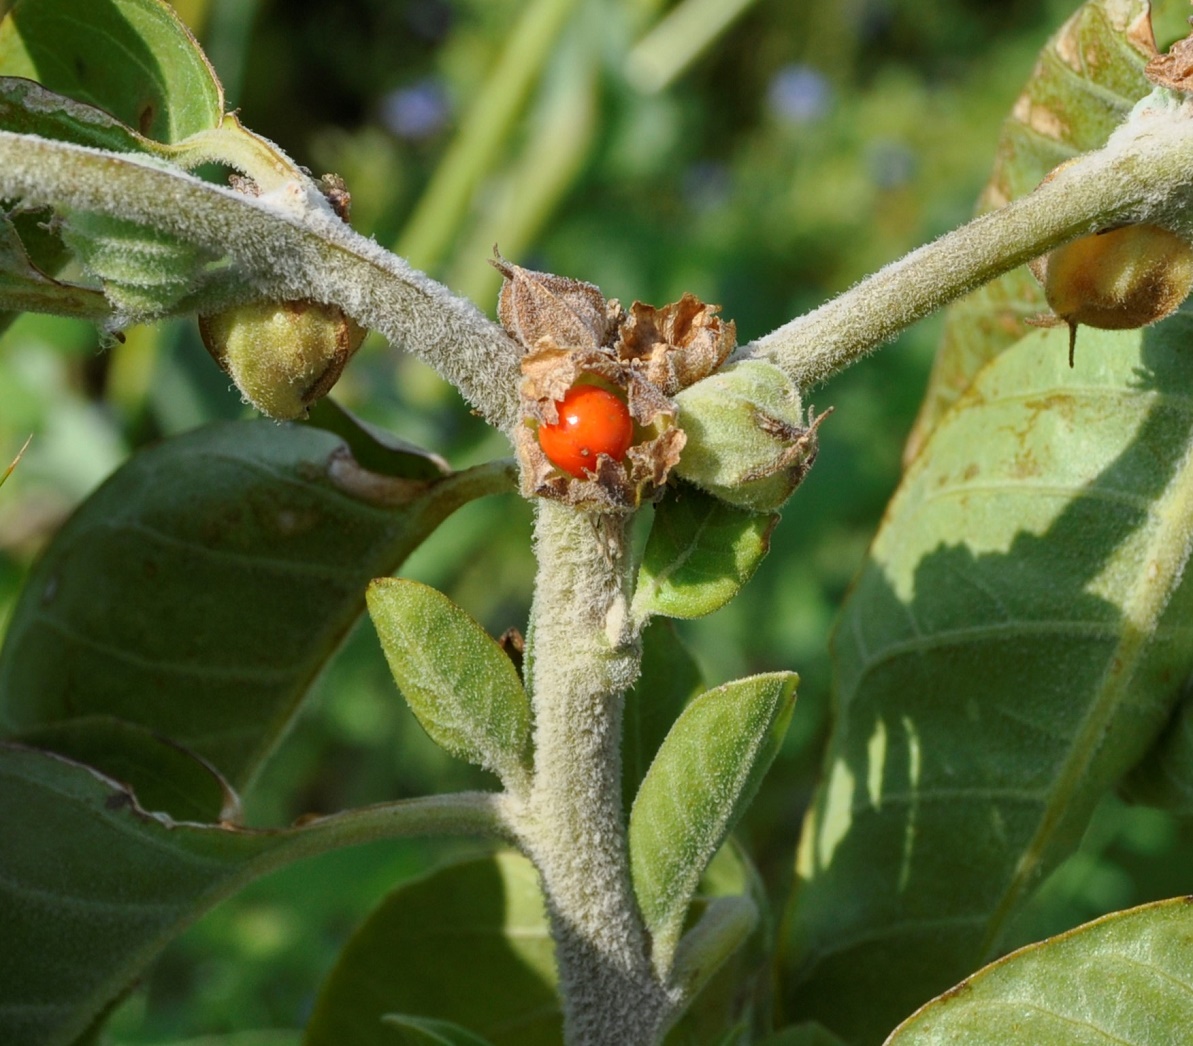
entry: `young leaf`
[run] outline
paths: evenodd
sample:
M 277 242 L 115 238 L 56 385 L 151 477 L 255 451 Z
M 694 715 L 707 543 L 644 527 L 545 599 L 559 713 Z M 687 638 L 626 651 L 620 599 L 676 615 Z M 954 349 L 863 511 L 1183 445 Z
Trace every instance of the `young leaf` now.
M 656 614 L 679 618 L 694 618 L 709 614 L 730 601 L 747 582 L 769 549 L 770 535 L 780 516 L 773 514 L 759 514 L 738 508 L 689 485 L 682 485 L 657 507 L 637 581 L 631 612 L 640 620 Z
M 121 123 L 158 142 L 169 143 L 218 126 L 223 115 L 223 93 L 213 70 L 193 36 L 164 0 L 101 0 L 81 4 L 76 0 L 18 0 L 0 24 L 0 73 L 36 80 L 50 90 L 108 112 Z
M 640 676 L 627 696 L 623 713 L 622 770 L 622 792 L 627 816 L 646 772 L 672 725 L 688 702 L 701 688 L 701 673 L 693 657 L 668 619 L 655 619 L 642 636 L 642 655 Z
M 631 811 L 629 839 L 633 885 L 645 922 L 653 938 L 652 956 L 661 973 L 669 968 L 688 907 L 707 863 L 727 837 L 753 796 L 779 748 L 790 719 L 798 677 L 793 673 L 773 673 L 734 681 L 703 694 L 693 701 L 674 724 L 644 779 Z
M 457 1024 L 448 1021 L 393 1014 L 387 1014 L 381 1019 L 384 1024 L 397 1032 L 397 1036 L 391 1035 L 387 1041 L 391 1041 L 396 1038 L 402 1043 L 411 1046 L 491 1046 L 489 1041 L 474 1034 Z
M 1163 727 L 1193 666 L 1193 588 L 1185 565 L 1193 539 L 1193 404 L 1175 393 L 1193 381 L 1193 316 L 1180 315 L 1142 332 L 1081 331 L 1075 370 L 1067 364 L 1067 330 L 1032 335 L 998 357 L 938 427 L 897 493 L 836 631 L 837 715 L 822 783 L 803 831 L 789 925 L 786 989 L 792 1016 L 819 1020 L 846 1039 L 877 1038 L 919 1005 L 997 954 L 1003 933 L 1035 884 L 1074 848 L 1098 799 L 1141 759 Z
M 160 147 L 127 127 L 105 111 L 49 90 L 35 81 L 19 77 L 0 76 L 0 128 L 19 134 L 30 134 L 116 152 L 135 152 L 160 153 Z
M 128 990 L 170 940 L 203 913 L 253 879 L 304 857 L 380 838 L 451 832 L 495 836 L 501 833 L 491 797 L 476 793 L 392 803 L 315 820 L 300 828 L 263 831 L 178 823 L 143 810 L 129 791 L 94 770 L 58 756 L 18 746 L 0 745 L 0 837 L 20 843 L 0 847 L 0 1039 L 3 1043 L 60 1046 L 75 1042 L 103 1010 Z
M 1193 899 L 1182 897 L 1112 914 L 1044 942 L 1023 948 L 984 968 L 920 1009 L 891 1034 L 887 1046 L 962 1046 L 1011 1041 L 1039 1046 L 1115 1043 L 1149 1044 L 1186 1042 L 1193 1023 Z
M 0 653 L 0 726 L 9 733 L 92 715 L 109 715 L 141 724 L 207 758 L 239 791 L 244 789 L 293 718 L 312 681 L 363 609 L 367 581 L 392 570 L 454 509 L 475 496 L 511 488 L 505 473 L 459 474 L 434 481 L 396 479 L 367 472 L 357 465 L 338 437 L 317 429 L 256 421 L 217 424 L 162 442 L 131 457 L 62 527 L 26 580 Z
M 393 891 L 354 934 L 319 993 L 303 1046 L 393 1046 L 394 1030 L 382 1023 L 387 1013 L 418 1013 L 423 1019 L 452 1020 L 499 1046 L 556 1046 L 562 1039 L 562 1018 L 555 992 L 554 952 L 535 870 L 527 860 L 511 852 L 449 866 Z
M 510 788 L 525 785 L 531 767 L 529 699 L 511 659 L 480 625 L 447 597 L 426 585 L 403 579 L 382 579 L 371 582 L 367 596 L 369 610 L 397 685 L 426 732 L 446 750 L 498 774 Z
M 42 311 L 99 321 L 107 318 L 112 309 L 101 291 L 85 287 L 56 281 L 34 265 L 13 221 L 0 214 L 0 301 L 20 311 Z M 13 311 L 0 315 L 0 330 L 4 329 L 16 315 Z
M 994 170 L 979 200 L 978 213 L 990 211 L 1033 190 L 1050 170 L 1075 154 L 1100 147 L 1136 103 L 1154 87 L 1143 75 L 1150 37 L 1148 0 L 1091 0 L 1080 7 L 1044 46 L 1030 77 L 1002 129 Z M 906 460 L 911 461 L 943 414 L 968 386 L 981 367 L 1031 330 L 1025 320 L 1047 310 L 1042 288 L 1025 267 L 1020 267 L 972 292 L 949 308 L 929 387 L 907 447 Z

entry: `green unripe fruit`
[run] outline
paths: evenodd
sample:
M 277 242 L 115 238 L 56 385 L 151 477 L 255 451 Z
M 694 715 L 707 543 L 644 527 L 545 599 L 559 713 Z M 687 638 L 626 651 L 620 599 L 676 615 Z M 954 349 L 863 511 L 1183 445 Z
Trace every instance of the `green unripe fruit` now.
M 303 301 L 257 303 L 198 318 L 204 344 L 215 360 L 232 378 L 244 398 L 264 414 L 282 420 L 304 417 L 312 404 L 328 392 L 363 339 L 365 331 L 336 306 Z
M 733 505 L 761 513 L 778 509 L 804 478 L 818 450 L 815 431 L 819 421 L 807 422 L 797 387 L 777 366 L 760 360 L 749 360 L 730 365 L 678 393 L 674 398 L 679 410 L 679 424 L 688 438 L 673 473 Z

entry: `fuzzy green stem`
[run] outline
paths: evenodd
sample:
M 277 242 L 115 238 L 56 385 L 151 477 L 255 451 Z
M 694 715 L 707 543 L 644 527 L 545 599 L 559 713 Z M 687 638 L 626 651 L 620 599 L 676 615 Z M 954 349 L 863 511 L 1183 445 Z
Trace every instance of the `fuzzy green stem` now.
M 1186 216 L 1193 200 L 1193 107 L 1159 95 L 1142 102 L 1102 150 L 1084 156 L 1047 184 L 1001 209 L 985 215 L 898 260 L 826 304 L 744 347 L 739 356 L 764 357 L 781 367 L 801 388 L 820 383 L 874 350 L 907 327 L 965 293 L 1064 242 L 1119 223 L 1154 222 L 1188 233 Z
M 520 823 L 526 849 L 541 873 L 556 949 L 568 1042 L 588 1046 L 632 1046 L 654 1042 L 676 1002 L 655 977 L 649 957 L 648 940 L 632 890 L 620 786 L 620 733 L 624 691 L 632 684 L 639 670 L 640 648 L 628 615 L 629 561 L 626 517 L 586 513 L 556 502 L 539 501 L 536 530 L 539 570 L 529 632 L 526 667 L 535 713 L 535 780 Z

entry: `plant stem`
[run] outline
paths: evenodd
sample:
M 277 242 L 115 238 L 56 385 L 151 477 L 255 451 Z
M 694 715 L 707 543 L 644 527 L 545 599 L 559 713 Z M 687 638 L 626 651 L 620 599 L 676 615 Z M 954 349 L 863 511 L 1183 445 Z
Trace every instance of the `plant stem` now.
M 627 539 L 628 517 L 583 512 L 544 499 L 537 504 L 536 545 L 539 567 L 528 638 L 526 676 L 535 711 L 535 780 L 520 823 L 526 849 L 540 871 L 555 943 L 567 1041 L 588 1046 L 632 1046 L 653 1043 L 675 1003 L 653 974 L 646 933 L 633 895 L 620 790 L 620 733 L 624 692 L 637 676 L 641 656 L 636 634 L 628 616 L 629 562 Z
M 979 218 L 898 260 L 814 311 L 788 323 L 740 350 L 738 356 L 765 357 L 784 369 L 801 388 L 817 384 L 860 359 L 916 321 L 980 285 L 1073 238 L 1121 223 L 1151 221 L 1176 227 L 1186 234 L 1193 174 L 1193 116 L 1188 103 L 1165 105 L 1165 98 L 1152 96 L 1138 107 L 1102 150 L 1086 155 L 1032 193 Z

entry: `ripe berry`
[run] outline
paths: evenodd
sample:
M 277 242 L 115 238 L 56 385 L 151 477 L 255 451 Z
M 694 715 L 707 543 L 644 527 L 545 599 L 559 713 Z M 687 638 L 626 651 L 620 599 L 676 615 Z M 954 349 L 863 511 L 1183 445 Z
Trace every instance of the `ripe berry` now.
M 541 424 L 538 431 L 540 445 L 549 460 L 557 467 L 575 477 L 583 478 L 585 471 L 596 471 L 598 455 L 603 453 L 618 461 L 623 459 L 633 440 L 633 424 L 626 404 L 615 394 L 595 385 L 579 384 L 569 389 L 562 400 L 557 402 L 559 421 L 554 425 Z

